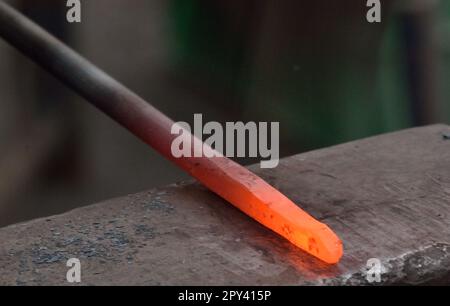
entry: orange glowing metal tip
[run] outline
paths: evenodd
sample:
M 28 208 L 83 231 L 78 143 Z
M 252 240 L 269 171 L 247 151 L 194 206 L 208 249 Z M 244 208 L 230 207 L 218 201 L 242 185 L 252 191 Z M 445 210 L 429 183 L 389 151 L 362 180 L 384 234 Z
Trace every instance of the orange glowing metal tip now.
M 171 153 L 171 144 L 177 135 L 170 134 L 174 122 L 145 101 L 89 62 L 27 18 L 0 0 L 0 35 L 19 50 L 80 94 L 88 101 L 111 117 L 167 158 L 188 172 L 211 190 L 257 221 L 279 234 L 303 250 L 327 263 L 333 264 L 338 262 L 343 253 L 341 241 L 332 230 L 312 217 L 297 206 L 286 197 L 263 180 L 245 168 L 223 156 L 210 158 L 204 157 L 189 157 L 175 158 Z M 205 151 L 212 149 L 185 132 L 184 137 L 189 137 Z
M 270 229 L 284 237 L 299 248 L 329 264 L 336 264 L 342 256 L 343 252 L 342 242 L 328 226 L 318 221 L 301 209 L 285 196 L 262 179 L 247 169 L 227 158 L 221 156 L 210 158 L 200 157 L 196 158 L 178 159 L 174 161 L 210 189 L 251 217 Z M 213 150 L 203 143 L 203 150 Z M 193 137 L 194 141 L 201 142 L 197 138 Z M 207 156 L 214 156 L 210 152 Z

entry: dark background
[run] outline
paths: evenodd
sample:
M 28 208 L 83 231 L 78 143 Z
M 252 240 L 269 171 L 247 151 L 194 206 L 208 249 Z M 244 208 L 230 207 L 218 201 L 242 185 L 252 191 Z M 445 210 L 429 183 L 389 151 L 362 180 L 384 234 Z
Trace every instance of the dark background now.
M 366 1 L 356 0 L 334 1 L 325 0 L 307 1 L 224 0 L 220 1 L 151 0 L 82 0 L 82 21 L 79 25 L 66 23 L 66 0 L 18 0 L 9 2 L 174 119 L 191 122 L 195 113 L 203 113 L 205 121 L 280 121 L 281 155 L 285 156 L 360 138 L 413 126 L 450 121 L 450 111 L 447 105 L 450 89 L 446 84 L 450 73 L 450 1 L 382 1 L 382 24 L 371 24 L 366 21 Z M 62 212 L 72 208 L 186 179 L 184 174 L 131 135 L 0 40 L 0 226 L 36 217 Z M 242 163 L 256 162 L 245 159 Z

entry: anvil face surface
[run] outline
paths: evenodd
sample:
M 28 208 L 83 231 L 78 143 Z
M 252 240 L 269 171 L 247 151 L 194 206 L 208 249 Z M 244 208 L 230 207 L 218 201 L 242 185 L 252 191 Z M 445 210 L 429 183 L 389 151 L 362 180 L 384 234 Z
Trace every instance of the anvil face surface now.
M 450 126 L 434 125 L 374 137 L 285 158 L 276 169 L 262 170 L 255 166 L 254 171 L 320 221 L 331 226 L 344 242 L 345 251 L 340 264 L 329 266 L 303 252 L 196 183 L 187 182 L 104 202 L 75 210 L 64 214 L 15 225 L 0 229 L 0 285 L 65 284 L 66 260 L 73 257 L 79 258 L 83 268 L 82 275 L 84 284 L 149 285 L 244 285 L 357 284 L 450 284 L 450 153 L 450 141 L 442 136 L 450 133 Z M 381 265 L 379 279 L 369 277 L 368 270 L 373 259 Z

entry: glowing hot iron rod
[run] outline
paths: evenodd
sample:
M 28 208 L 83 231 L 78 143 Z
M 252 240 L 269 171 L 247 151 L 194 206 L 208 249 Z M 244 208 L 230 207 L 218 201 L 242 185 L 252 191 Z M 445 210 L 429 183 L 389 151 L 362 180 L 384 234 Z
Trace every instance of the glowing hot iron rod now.
M 171 134 L 171 128 L 174 122 L 148 103 L 85 59 L 20 13 L 0 0 L 0 36 L 23 53 L 81 95 L 87 100 L 167 158 L 189 173 L 211 190 L 257 221 L 285 238 L 306 252 L 330 264 L 337 263 L 343 254 L 342 243 L 335 233 L 326 225 L 316 220 L 263 180 L 245 168 L 225 157 L 190 157 L 174 158 L 171 153 L 171 144 L 176 135 Z M 201 143 L 204 151 L 213 149 Z M 193 137 L 195 143 L 201 141 Z

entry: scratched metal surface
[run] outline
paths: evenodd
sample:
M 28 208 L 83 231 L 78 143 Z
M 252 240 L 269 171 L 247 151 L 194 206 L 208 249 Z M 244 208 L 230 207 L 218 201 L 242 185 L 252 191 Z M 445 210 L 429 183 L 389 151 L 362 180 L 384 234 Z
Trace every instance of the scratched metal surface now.
M 438 283 L 450 284 L 450 141 L 443 136 L 450 133 L 450 126 L 435 125 L 380 136 L 286 158 L 276 170 L 255 170 L 272 184 L 313 215 L 333 228 L 343 240 L 345 251 L 342 262 L 335 266 L 327 266 L 294 247 L 197 184 L 184 183 L 108 201 L 56 216 L 7 227 L 0 230 L 0 285 L 66 284 L 66 259 L 73 257 L 80 258 L 82 266 L 82 284 L 191 285 L 227 285 L 368 284 L 365 273 L 366 261 L 371 258 L 379 258 L 383 265 L 380 284 L 415 284 Z

